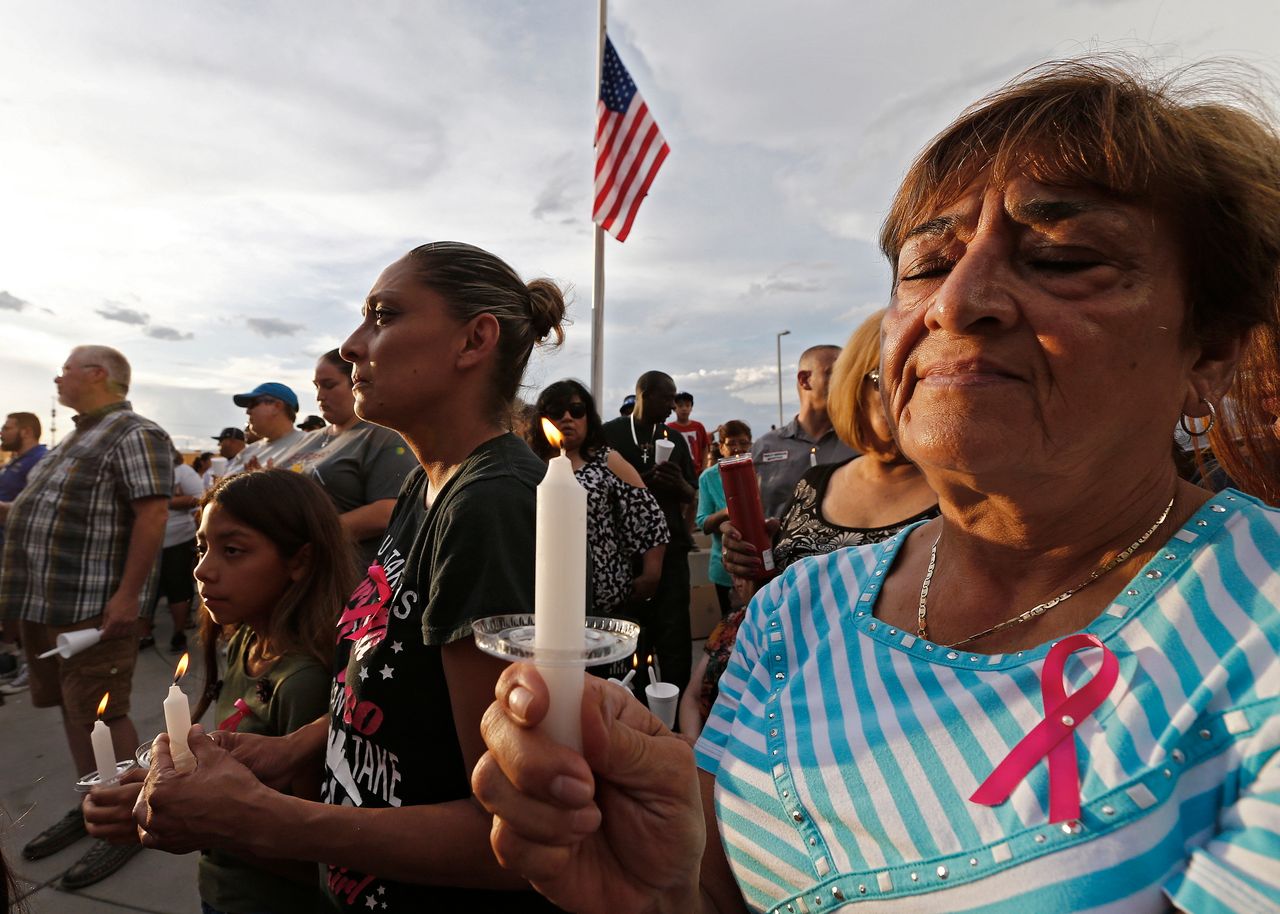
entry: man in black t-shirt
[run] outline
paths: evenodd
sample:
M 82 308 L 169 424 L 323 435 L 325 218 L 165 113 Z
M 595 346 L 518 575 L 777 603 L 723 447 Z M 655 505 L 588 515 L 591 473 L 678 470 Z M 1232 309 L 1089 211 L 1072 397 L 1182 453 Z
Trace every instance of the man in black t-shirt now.
M 677 388 L 670 375 L 650 370 L 637 379 L 635 412 L 603 424 L 607 444 L 634 466 L 659 503 L 669 527 L 670 539 L 664 556 L 661 581 L 652 599 L 634 610 L 643 629 L 641 655 L 650 650 L 657 655 L 663 678 L 683 689 L 691 673 L 691 636 L 689 612 L 690 584 L 688 554 L 693 544 L 685 519 L 685 508 L 695 499 L 697 475 L 686 441 L 679 431 L 664 424 L 673 411 Z M 655 461 L 657 441 L 664 438 L 674 446 L 668 461 L 658 466 Z

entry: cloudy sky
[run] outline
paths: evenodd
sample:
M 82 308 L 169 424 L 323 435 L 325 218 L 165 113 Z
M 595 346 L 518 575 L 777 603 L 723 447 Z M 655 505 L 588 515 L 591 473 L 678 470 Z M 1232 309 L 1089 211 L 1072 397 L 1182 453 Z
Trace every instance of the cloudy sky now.
M 589 376 L 592 251 L 590 222 L 596 5 L 588 0 L 409 2 L 310 0 L 181 3 L 0 0 L 0 328 L 6 376 L 0 409 L 50 413 L 53 375 L 72 345 L 96 341 L 123 349 L 135 366 L 134 404 L 186 446 L 244 418 L 229 397 L 267 379 L 294 385 L 309 412 L 313 360 L 352 330 L 362 298 L 382 267 L 423 240 L 465 239 L 502 255 L 525 276 L 548 275 L 572 288 L 574 326 L 562 351 L 535 358 L 528 380 L 534 389 L 561 376 Z M 1247 62 L 1280 83 L 1280 3 L 1165 0 L 887 2 L 614 0 L 609 32 L 673 149 L 625 245 L 608 240 L 604 413 L 609 415 L 643 369 L 665 369 L 698 398 L 694 415 L 708 424 L 743 417 L 759 432 L 777 419 L 774 335 L 782 330 L 787 417 L 794 411 L 794 360 L 808 344 L 841 341 L 887 297 L 888 274 L 873 241 L 890 196 L 912 155 L 965 105 L 1038 61 L 1093 52 L 1132 52 L 1168 68 L 1223 55 Z M 59 437 L 71 426 L 60 409 Z

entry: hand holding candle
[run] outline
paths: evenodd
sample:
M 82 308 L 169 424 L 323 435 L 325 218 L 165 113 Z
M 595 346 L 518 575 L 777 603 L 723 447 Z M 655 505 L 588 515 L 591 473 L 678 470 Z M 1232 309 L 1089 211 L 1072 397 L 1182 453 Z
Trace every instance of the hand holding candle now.
M 197 765 L 188 745 L 188 735 L 192 725 L 189 705 L 186 695 L 178 688 L 178 682 L 187 670 L 189 655 L 184 652 L 176 668 L 174 680 L 164 701 L 163 706 L 167 732 L 169 736 L 171 752 L 175 769 L 180 772 L 192 770 Z
M 98 718 L 95 722 L 91 734 L 91 741 L 93 753 L 99 776 L 99 783 L 104 784 L 114 778 L 116 774 L 116 760 L 112 740 L 111 731 L 102 718 L 108 704 L 109 692 L 104 694 L 97 710 Z
M 581 752 L 581 705 L 584 671 L 582 663 L 557 663 L 551 654 L 541 655 L 542 651 L 582 652 L 584 646 L 587 545 L 586 540 L 587 494 L 574 476 L 570 459 L 563 452 L 549 462 L 545 477 L 537 489 L 534 644 L 539 656 L 534 661 L 550 692 L 550 708 L 543 725 L 554 740 Z M 543 432 L 552 446 L 561 447 L 563 439 L 557 427 L 544 417 Z

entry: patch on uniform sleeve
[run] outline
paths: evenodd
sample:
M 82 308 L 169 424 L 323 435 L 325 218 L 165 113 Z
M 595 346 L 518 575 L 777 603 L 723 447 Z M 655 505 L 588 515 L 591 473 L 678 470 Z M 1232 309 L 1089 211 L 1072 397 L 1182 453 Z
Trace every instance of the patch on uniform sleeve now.
M 789 452 L 785 451 L 773 451 L 764 453 L 761 458 L 761 463 L 769 463 L 788 460 Z

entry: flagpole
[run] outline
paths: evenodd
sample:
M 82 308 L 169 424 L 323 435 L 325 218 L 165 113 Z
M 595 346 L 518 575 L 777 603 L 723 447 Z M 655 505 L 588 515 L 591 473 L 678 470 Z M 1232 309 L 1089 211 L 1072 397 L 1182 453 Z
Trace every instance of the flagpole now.
M 591 374 L 590 387 L 598 411 L 604 414 L 606 410 L 603 398 L 604 290 L 604 231 L 599 224 L 593 222 L 594 248 L 594 277 L 592 298 L 591 347 Z M 594 90 L 595 105 L 592 113 L 598 118 L 598 110 L 602 77 L 603 56 L 606 37 L 607 0 L 599 0 L 596 80 Z
M 604 231 L 597 223 L 594 227 L 594 275 L 591 334 L 591 371 L 590 388 L 597 405 L 597 411 L 604 413 L 603 393 L 604 269 Z

